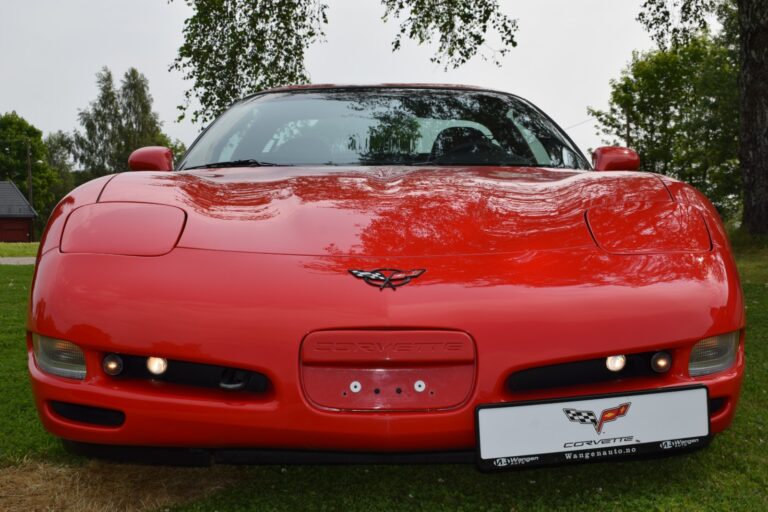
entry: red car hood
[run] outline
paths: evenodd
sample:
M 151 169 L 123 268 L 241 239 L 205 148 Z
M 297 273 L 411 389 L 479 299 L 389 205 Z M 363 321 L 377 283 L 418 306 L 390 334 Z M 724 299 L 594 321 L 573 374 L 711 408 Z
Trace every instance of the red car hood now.
M 99 201 L 135 201 L 175 205 L 187 211 L 186 225 L 178 247 L 299 255 L 425 256 L 485 254 L 517 251 L 595 246 L 585 221 L 585 212 L 593 206 L 634 202 L 672 202 L 664 184 L 654 175 L 620 172 L 612 173 L 534 168 L 429 168 L 397 167 L 329 168 L 269 167 L 204 170 L 172 173 L 136 172 L 119 174 L 104 188 Z

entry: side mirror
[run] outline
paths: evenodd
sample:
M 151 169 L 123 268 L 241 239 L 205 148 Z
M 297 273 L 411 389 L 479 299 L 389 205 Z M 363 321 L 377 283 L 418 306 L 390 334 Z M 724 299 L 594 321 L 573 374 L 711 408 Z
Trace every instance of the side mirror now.
M 593 167 L 598 171 L 637 171 L 640 167 L 640 157 L 636 152 L 628 148 L 620 147 L 599 147 L 592 153 L 592 159 Z
M 129 169 L 136 171 L 146 170 L 163 171 L 173 171 L 173 156 L 172 152 L 169 148 L 156 146 L 150 146 L 137 149 L 130 154 L 128 161 Z

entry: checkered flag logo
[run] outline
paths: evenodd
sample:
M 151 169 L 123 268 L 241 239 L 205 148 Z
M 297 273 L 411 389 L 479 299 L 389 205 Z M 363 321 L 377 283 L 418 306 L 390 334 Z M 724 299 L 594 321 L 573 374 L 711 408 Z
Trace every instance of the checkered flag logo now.
M 356 277 L 365 279 L 366 278 L 377 281 L 384 281 L 386 278 L 382 273 L 374 271 L 350 270 L 349 272 L 353 274 Z
M 590 411 L 582 411 L 574 409 L 562 409 L 570 421 L 583 424 L 590 424 L 596 427 L 598 422 L 597 418 L 594 412 Z
M 606 409 L 601 412 L 599 419 L 593 411 L 570 409 L 562 409 L 570 421 L 582 424 L 592 424 L 598 434 L 601 434 L 605 423 L 614 421 L 626 415 L 631 404 L 630 401 L 613 408 Z

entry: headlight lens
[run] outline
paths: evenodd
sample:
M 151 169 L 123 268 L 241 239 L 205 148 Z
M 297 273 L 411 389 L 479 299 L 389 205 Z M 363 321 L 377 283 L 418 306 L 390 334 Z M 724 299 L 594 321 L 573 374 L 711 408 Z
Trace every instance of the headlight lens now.
M 704 339 L 700 341 L 693 347 L 689 362 L 689 374 L 692 376 L 699 376 L 706 375 L 722 371 L 728 369 L 734 364 L 739 343 L 739 333 L 737 331 Z
M 67 253 L 86 253 L 140 256 L 158 256 L 166 254 L 174 248 L 184 228 L 185 214 L 183 210 L 172 206 L 156 204 L 111 202 L 86 205 L 73 211 L 68 217 L 61 240 L 60 251 Z
M 54 339 L 43 336 L 37 334 L 33 334 L 33 351 L 38 367 L 43 371 L 47 373 L 63 377 L 82 380 L 86 377 L 86 368 L 84 354 L 82 350 L 76 345 L 67 341 Z
M 590 208 L 587 214 L 588 225 L 598 245 L 609 254 L 644 254 L 678 252 L 705 252 L 710 250 L 711 242 L 707 228 L 701 214 L 692 206 L 675 203 L 626 203 L 619 206 L 599 206 Z

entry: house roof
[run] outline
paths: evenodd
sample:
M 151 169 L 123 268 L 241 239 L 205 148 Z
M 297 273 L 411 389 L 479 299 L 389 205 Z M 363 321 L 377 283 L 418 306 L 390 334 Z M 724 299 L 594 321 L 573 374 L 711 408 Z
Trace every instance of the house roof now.
M 9 181 L 0 181 L 0 218 L 33 218 L 37 216 L 36 211 L 30 205 L 26 199 L 13 182 Z

